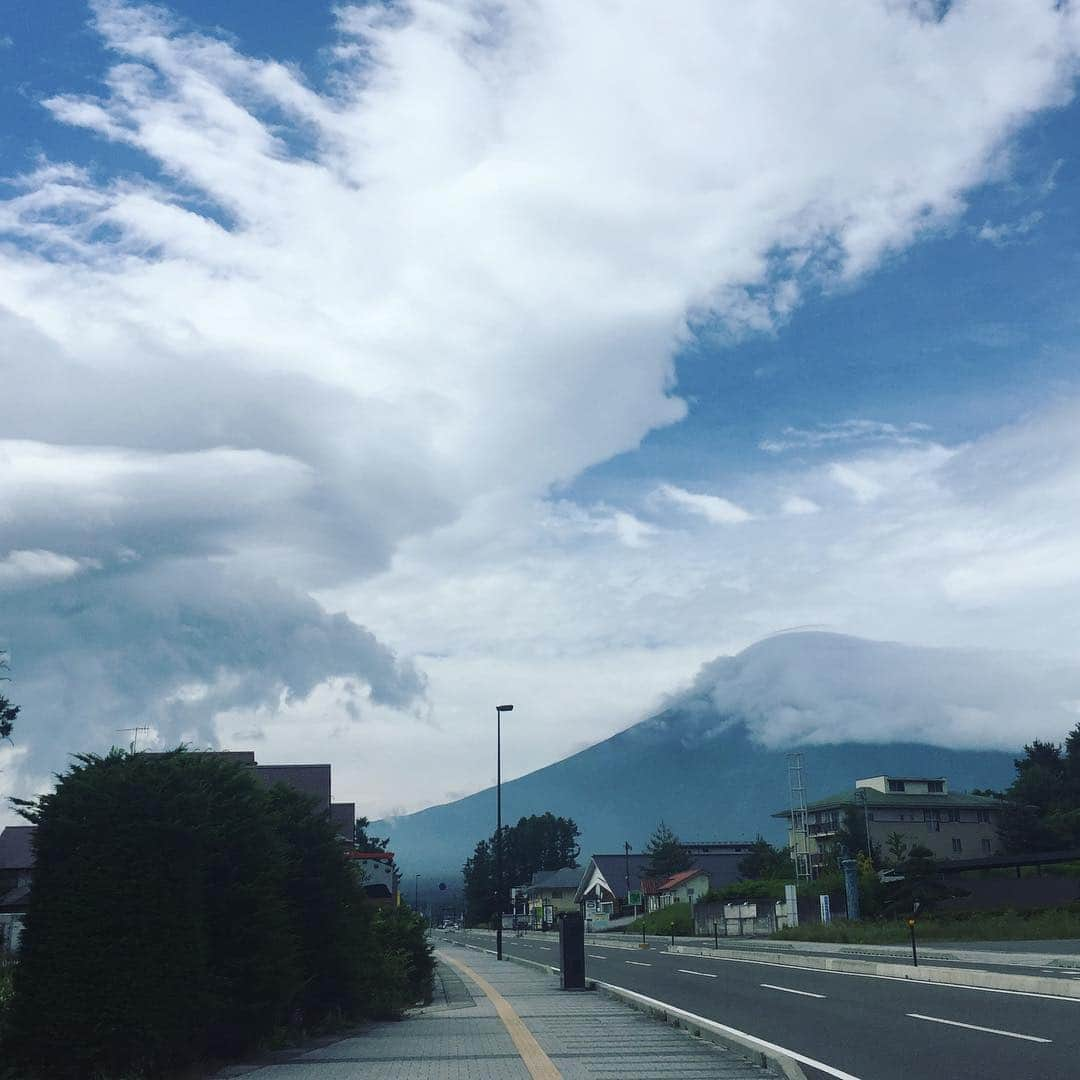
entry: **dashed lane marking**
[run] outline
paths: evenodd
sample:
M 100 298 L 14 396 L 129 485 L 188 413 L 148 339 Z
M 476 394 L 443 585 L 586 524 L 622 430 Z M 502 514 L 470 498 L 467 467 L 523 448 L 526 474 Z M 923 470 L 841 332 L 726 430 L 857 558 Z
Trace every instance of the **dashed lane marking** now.
M 826 998 L 826 995 L 785 987 L 773 984 L 766 984 L 762 983 L 761 987 L 808 997 L 820 999 Z
M 707 973 L 685 969 L 677 969 L 678 972 L 697 976 L 710 978 L 714 979 L 719 977 L 717 974 Z
M 926 1021 L 952 1026 L 1033 1042 L 1046 1044 L 1051 1043 L 1051 1039 L 999 1029 L 995 1029 L 921 1014 L 907 1013 L 909 1017 Z

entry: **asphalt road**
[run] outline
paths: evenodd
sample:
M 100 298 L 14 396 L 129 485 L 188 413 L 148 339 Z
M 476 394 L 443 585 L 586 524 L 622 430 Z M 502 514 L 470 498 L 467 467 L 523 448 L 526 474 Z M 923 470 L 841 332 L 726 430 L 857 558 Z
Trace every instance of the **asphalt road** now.
M 734 960 L 604 946 L 589 942 L 585 948 L 588 977 L 634 991 L 780 1045 L 861 1080 L 908 1080 L 917 1075 L 939 1080 L 1069 1080 L 1080 1075 L 1080 1000 L 994 990 L 916 983 L 900 979 L 809 970 L 761 961 L 750 956 Z M 504 953 L 558 966 L 558 942 L 506 937 Z M 491 948 L 491 938 L 451 934 L 458 943 Z M 828 1071 L 804 1067 L 811 1078 L 836 1076 Z
M 1061 978 L 1068 980 L 1080 979 L 1080 967 L 1049 967 L 1043 962 L 1025 963 L 1022 958 L 1024 952 L 1068 954 L 1071 963 L 1080 963 L 1080 941 L 980 942 L 945 943 L 935 941 L 918 945 L 919 966 L 933 966 Z M 911 967 L 911 950 L 898 945 L 894 953 L 860 950 L 858 946 L 844 946 L 841 951 L 816 950 L 809 943 L 801 943 L 798 950 L 792 950 L 793 955 L 864 960 L 879 963 L 888 963 Z M 749 955 L 763 951 L 784 952 L 784 943 L 766 939 L 720 939 L 720 949 L 745 951 Z M 947 958 L 942 955 L 954 950 L 1007 953 L 1011 959 L 1003 964 Z M 713 939 L 692 939 L 676 938 L 676 944 L 712 949 Z M 650 945 L 663 949 L 666 939 L 650 937 Z

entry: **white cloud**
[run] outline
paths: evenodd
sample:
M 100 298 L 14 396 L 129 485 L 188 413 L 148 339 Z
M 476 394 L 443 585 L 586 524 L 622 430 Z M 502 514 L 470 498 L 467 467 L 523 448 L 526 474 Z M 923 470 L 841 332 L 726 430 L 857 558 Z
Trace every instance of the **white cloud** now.
M 94 560 L 79 559 L 46 550 L 13 550 L 0 559 L 0 590 L 16 588 L 37 583 L 56 581 L 71 577 L 96 564 Z
M 1012 243 L 1029 234 L 1040 224 L 1044 217 L 1044 212 L 1037 210 L 1029 213 L 1014 222 L 1005 222 L 993 224 L 987 221 L 975 231 L 974 235 L 979 240 L 988 242 L 998 246 L 1003 246 Z
M 832 424 L 822 424 L 812 429 L 789 427 L 784 428 L 779 438 L 762 440 L 759 444 L 760 449 L 770 453 L 777 454 L 794 449 L 810 449 L 831 448 L 834 444 L 856 442 L 882 442 L 906 445 L 917 445 L 925 441 L 929 426 L 915 422 L 898 425 L 880 421 L 864 419 L 850 419 Z
M 821 507 L 812 500 L 800 495 L 791 495 L 784 499 L 782 506 L 782 513 L 789 515 L 803 515 L 812 514 L 820 512 Z
M 657 490 L 657 495 L 683 509 L 706 518 L 711 524 L 737 524 L 751 520 L 752 515 L 743 508 L 722 497 L 701 493 L 694 493 L 670 484 L 663 484 Z
M 740 544 L 720 556 L 693 530 L 654 531 L 643 504 L 585 513 L 601 530 L 549 529 L 548 491 L 684 416 L 672 358 L 703 320 L 734 333 L 776 326 L 821 281 L 850 280 L 958 214 L 967 190 L 997 176 L 1011 135 L 1039 111 L 1068 100 L 1077 48 L 1077 13 L 1070 7 L 991 0 L 930 18 L 913 5 L 843 0 L 823 10 L 788 4 L 513 2 L 345 6 L 333 84 L 314 88 L 287 65 L 248 57 L 227 41 L 175 29 L 161 8 L 99 0 L 95 23 L 115 63 L 100 94 L 59 94 L 46 103 L 59 123 L 81 126 L 150 160 L 145 173 L 104 180 L 78 162 L 49 162 L 21 179 L 0 208 L 0 349 L 4 402 L 3 549 L 99 560 L 100 569 L 20 591 L 18 608 L 5 604 L 2 630 L 18 647 L 21 701 L 57 727 L 19 767 L 22 776 L 46 776 L 70 748 L 106 738 L 116 709 L 143 710 L 168 735 L 216 732 L 215 710 L 278 709 L 349 677 L 390 704 L 358 707 L 416 709 L 424 681 L 390 651 L 496 656 L 486 626 L 499 627 L 539 665 L 591 638 L 593 658 L 649 647 L 676 657 L 665 677 L 817 604 L 822 593 L 790 588 L 790 574 L 815 560 L 807 551 L 779 557 L 762 522 L 725 500 L 671 486 L 681 507 L 739 527 Z M 829 559 L 872 575 L 882 556 L 881 507 L 937 506 L 940 459 L 887 456 L 843 463 L 851 490 L 878 493 L 875 523 L 817 536 Z M 835 485 L 819 474 L 784 481 L 831 512 L 806 518 L 815 528 L 836 514 Z M 549 748 L 603 726 L 570 706 L 547 730 Z M 98 718 L 77 732 L 57 724 L 66 687 Z M 208 687 L 196 714 L 173 697 L 192 682 Z M 775 583 L 761 568 L 770 553 L 785 570 Z M 839 589 L 837 620 L 858 606 Z
M 795 633 L 773 636 L 732 657 L 721 657 L 701 669 L 686 697 L 710 702 L 713 712 L 702 717 L 702 735 L 722 717 L 744 717 L 755 739 L 771 747 L 844 742 L 918 741 L 941 746 L 1016 748 L 1017 732 L 1059 741 L 1074 721 L 1070 700 L 1080 686 L 1080 666 L 1050 663 L 1043 657 L 986 650 L 934 649 L 820 633 Z

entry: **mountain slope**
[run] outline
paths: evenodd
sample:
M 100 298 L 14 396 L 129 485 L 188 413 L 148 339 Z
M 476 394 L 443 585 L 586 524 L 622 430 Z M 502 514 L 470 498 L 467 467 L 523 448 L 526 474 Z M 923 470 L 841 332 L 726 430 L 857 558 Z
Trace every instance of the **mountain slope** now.
M 624 840 L 640 851 L 661 818 L 685 840 L 754 838 L 759 832 L 775 842 L 784 841 L 783 824 L 770 815 L 788 805 L 787 752 L 797 749 L 804 752 L 808 801 L 852 787 L 856 778 L 883 774 L 947 776 L 953 790 L 1007 786 L 1013 776 L 1013 750 L 947 748 L 1020 745 L 1034 734 L 1059 739 L 1076 721 L 1068 703 L 1080 700 L 1080 677 L 1076 671 L 1032 656 L 910 646 L 817 632 L 799 632 L 768 638 L 735 655 L 707 663 L 689 689 L 675 698 L 663 712 L 577 754 L 503 785 L 503 821 L 547 810 L 572 817 L 582 830 L 582 852 L 621 851 Z M 373 825 L 389 836 L 405 871 L 454 880 L 477 841 L 495 831 L 495 792 L 491 788 L 460 800 Z
M 620 851 L 626 839 L 639 851 L 662 818 L 684 839 L 742 839 L 761 833 L 775 842 L 784 840 L 783 824 L 769 815 L 788 806 L 786 751 L 767 749 L 752 741 L 743 723 L 732 723 L 723 733 L 703 741 L 682 739 L 679 732 L 689 717 L 675 708 L 559 762 L 503 785 L 503 820 L 508 823 L 546 810 L 575 819 L 582 831 L 582 851 Z M 855 778 L 883 774 L 948 776 L 952 789 L 1007 786 L 1013 775 L 1013 755 L 999 751 L 950 750 L 919 743 L 875 745 L 846 743 L 803 748 L 809 800 L 852 787 Z M 407 872 L 454 879 L 477 841 L 495 831 L 495 789 L 488 789 L 457 801 L 372 825 L 375 833 L 389 834 L 400 865 Z

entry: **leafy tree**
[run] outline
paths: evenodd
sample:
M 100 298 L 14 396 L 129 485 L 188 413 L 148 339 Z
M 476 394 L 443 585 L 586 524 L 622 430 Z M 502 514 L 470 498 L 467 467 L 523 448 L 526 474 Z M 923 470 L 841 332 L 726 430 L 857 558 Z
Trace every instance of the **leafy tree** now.
M 890 858 L 890 862 L 894 865 L 901 863 L 904 859 L 908 850 L 908 845 L 906 835 L 894 830 L 890 833 L 886 839 L 886 846 L 888 850 Z
M 521 818 L 515 826 L 503 826 L 502 837 L 503 883 L 506 890 L 514 885 L 528 883 L 536 872 L 576 866 L 580 854 L 579 829 L 574 820 L 547 813 Z M 487 923 L 496 914 L 496 834 L 489 838 L 479 842 L 463 868 L 467 922 L 473 925 Z
M 999 836 L 1006 851 L 1017 853 L 1036 852 L 1080 846 L 1080 723 L 1067 735 L 1063 745 L 1037 740 L 1025 745 L 1023 756 L 1015 760 L 1016 777 L 1004 794 L 1005 802 L 999 821 Z
M 844 857 L 853 858 L 864 856 L 872 863 L 880 862 L 880 848 L 875 845 L 869 846 L 873 856 L 868 854 L 866 817 L 861 807 L 855 808 L 849 807 L 844 810 L 842 823 L 832 842 L 830 855 L 837 868 Z
M 940 880 L 931 850 L 920 844 L 914 844 L 907 853 L 906 858 L 897 866 L 897 872 L 902 876 L 902 880 L 889 884 L 884 891 L 884 907 L 889 914 L 902 915 L 911 911 L 917 899 L 920 903 L 920 911 L 928 911 L 941 901 L 957 894 Z
M 690 868 L 691 860 L 687 851 L 673 831 L 661 820 L 645 848 L 645 853 L 649 859 L 646 875 L 653 878 L 665 878 Z
M 11 703 L 5 695 L 0 695 L 0 739 L 9 739 L 14 729 L 14 723 L 20 711 L 20 707 Z M 0 652 L 0 672 L 8 667 L 6 656 Z
M 11 703 L 5 696 L 0 695 L 0 739 L 10 739 L 12 733 L 14 728 L 14 723 L 20 711 L 20 707 Z
M 380 838 L 372 836 L 368 833 L 370 822 L 367 817 L 361 816 L 356 819 L 354 830 L 354 840 L 357 850 L 370 852 L 387 850 L 389 842 L 389 837 Z
M 739 861 L 738 871 L 741 878 L 753 881 L 767 881 L 788 880 L 794 877 L 795 869 L 790 856 L 790 849 L 786 847 L 781 849 L 773 846 L 759 834 L 751 846 L 751 850 Z

